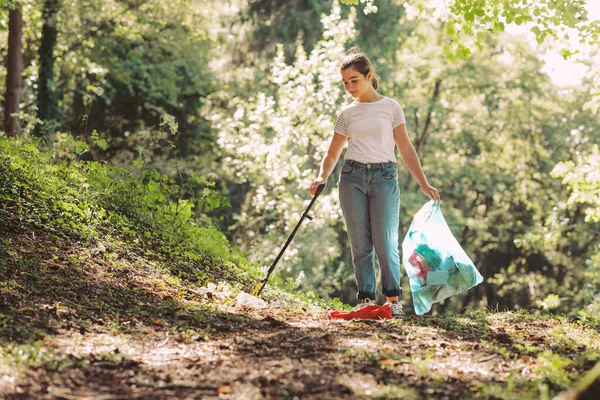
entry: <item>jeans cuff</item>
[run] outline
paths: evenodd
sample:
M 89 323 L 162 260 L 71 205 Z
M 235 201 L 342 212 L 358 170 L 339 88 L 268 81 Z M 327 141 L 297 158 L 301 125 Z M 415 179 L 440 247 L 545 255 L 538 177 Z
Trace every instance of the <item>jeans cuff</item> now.
M 375 300 L 376 298 L 376 296 L 374 292 L 360 292 L 359 290 L 357 297 L 360 300 L 366 299 Z
M 382 294 L 387 297 L 397 297 L 401 295 L 402 293 L 402 288 L 398 288 L 400 289 L 390 290 L 382 290 Z

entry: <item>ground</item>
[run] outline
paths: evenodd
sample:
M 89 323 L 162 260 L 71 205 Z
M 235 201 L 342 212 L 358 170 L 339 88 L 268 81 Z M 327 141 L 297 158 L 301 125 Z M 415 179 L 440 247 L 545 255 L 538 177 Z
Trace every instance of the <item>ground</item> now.
M 117 239 L 91 245 L 12 228 L 5 224 L 0 232 L 0 342 L 3 346 L 0 361 L 0 395 L 8 399 L 142 399 L 468 399 L 549 399 L 576 382 L 600 360 L 600 328 L 585 321 L 548 315 L 490 310 L 466 310 L 462 315 L 408 316 L 401 320 L 330 320 L 330 309 L 307 305 L 290 297 L 283 306 L 260 308 L 238 305 L 232 293 L 206 294 L 173 274 L 167 261 L 146 256 L 141 258 Z

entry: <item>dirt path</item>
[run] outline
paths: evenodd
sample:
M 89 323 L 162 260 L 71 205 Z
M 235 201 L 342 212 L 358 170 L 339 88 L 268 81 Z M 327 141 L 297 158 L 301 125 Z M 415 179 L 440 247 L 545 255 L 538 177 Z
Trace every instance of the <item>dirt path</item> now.
M 52 355 L 43 363 L 16 374 L 14 380 L 3 379 L 1 386 L 8 398 L 93 399 L 120 399 L 133 398 L 156 399 L 355 399 L 378 398 L 427 399 L 502 398 L 548 398 L 560 389 L 558 379 L 568 380 L 569 373 L 593 367 L 592 354 L 599 355 L 597 332 L 587 332 L 578 326 L 555 320 L 536 320 L 525 314 L 475 314 L 468 317 L 448 318 L 424 318 L 410 317 L 402 321 L 353 321 L 329 320 L 325 312 L 271 309 L 257 310 L 238 307 L 217 306 L 205 320 L 206 326 L 178 332 L 162 327 L 135 326 L 130 333 L 124 332 L 128 319 L 121 320 L 122 326 L 91 326 L 83 332 L 61 328 L 43 340 L 43 348 Z
M 169 274 L 170 270 L 137 257 L 117 244 L 100 255 L 93 248 L 5 232 L 0 238 L 0 341 L 0 397 L 10 399 L 396 399 L 549 399 L 581 378 L 600 358 L 600 327 L 564 318 L 518 313 L 500 313 L 476 310 L 458 316 L 408 317 L 402 320 L 366 321 L 330 320 L 326 309 L 293 307 L 258 309 L 238 306 L 232 296 L 221 299 L 195 295 L 186 283 Z

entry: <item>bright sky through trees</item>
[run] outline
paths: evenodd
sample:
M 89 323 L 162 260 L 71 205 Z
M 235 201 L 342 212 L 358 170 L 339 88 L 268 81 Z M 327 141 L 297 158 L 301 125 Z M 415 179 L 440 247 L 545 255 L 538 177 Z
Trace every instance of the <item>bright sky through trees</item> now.
M 546 41 L 538 46 L 535 33 L 530 30 L 535 25 L 529 22 L 518 25 L 513 23 L 506 26 L 506 32 L 512 35 L 525 36 L 530 43 L 542 56 L 547 65 L 541 70 L 549 75 L 555 84 L 562 86 L 578 85 L 588 71 L 588 67 L 577 61 L 585 61 L 594 60 L 596 66 L 600 66 L 600 56 L 592 53 L 596 50 L 589 45 L 583 44 L 578 32 L 574 29 L 566 28 L 563 32 L 569 34 L 569 39 L 556 42 Z M 446 19 L 450 13 L 450 8 L 454 2 L 450 0 L 430 0 L 426 3 L 430 9 L 434 10 L 432 15 L 434 19 Z M 600 0 L 586 0 L 586 5 L 589 20 L 600 20 Z M 566 49 L 578 53 L 570 56 L 566 61 L 560 52 Z M 408 8 L 408 13 L 412 14 L 416 10 Z M 507 54 L 507 62 L 512 62 L 511 58 Z
M 560 85 L 575 85 L 580 83 L 588 68 L 574 60 L 564 60 L 562 56 L 556 51 L 548 51 L 544 58 L 546 62 L 546 66 L 544 70 L 552 79 L 555 84 Z M 586 5 L 590 19 L 600 20 L 600 1 L 596 0 L 588 0 Z M 594 58 L 596 66 L 600 65 L 600 58 L 597 54 Z M 572 47 L 587 47 L 574 42 Z M 581 49 L 583 55 L 591 49 Z M 535 40 L 532 36 L 533 43 L 535 44 Z

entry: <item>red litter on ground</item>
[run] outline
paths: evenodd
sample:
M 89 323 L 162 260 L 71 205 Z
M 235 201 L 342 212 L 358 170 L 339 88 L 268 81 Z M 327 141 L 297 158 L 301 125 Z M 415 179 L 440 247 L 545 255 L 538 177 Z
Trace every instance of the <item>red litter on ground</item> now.
M 391 319 L 392 315 L 391 306 L 388 304 L 382 305 L 384 306 L 372 305 L 366 306 L 358 310 L 350 312 L 346 312 L 336 311 L 330 312 L 329 316 L 332 318 L 336 318 L 348 320 L 355 319 Z

